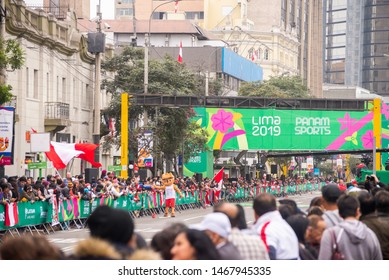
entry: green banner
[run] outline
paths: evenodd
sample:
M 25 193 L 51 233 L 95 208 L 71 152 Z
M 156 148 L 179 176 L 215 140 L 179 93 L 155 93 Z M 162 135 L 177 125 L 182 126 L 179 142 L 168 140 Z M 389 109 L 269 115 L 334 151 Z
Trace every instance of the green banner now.
M 192 177 L 195 173 L 201 173 L 203 177 L 204 178 L 208 177 L 209 178 L 213 178 L 214 174 L 213 173 L 214 169 L 213 168 L 213 163 L 214 159 L 212 151 L 205 151 L 207 152 L 202 152 L 196 155 L 189 158 L 188 162 L 184 164 L 184 176 Z
M 207 144 L 212 150 L 351 150 L 368 148 L 372 144 L 373 130 L 373 111 L 337 111 L 303 110 L 257 109 L 214 108 L 194 108 L 197 114 L 196 121 L 207 130 L 209 137 Z
M 33 163 L 28 163 L 28 168 L 29 170 L 38 169 L 46 169 L 47 167 L 47 162 L 31 162 Z

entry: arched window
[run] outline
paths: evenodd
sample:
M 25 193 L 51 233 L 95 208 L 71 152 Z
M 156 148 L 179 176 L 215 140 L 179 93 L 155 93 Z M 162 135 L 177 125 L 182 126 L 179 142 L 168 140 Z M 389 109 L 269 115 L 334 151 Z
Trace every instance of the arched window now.
M 266 49 L 264 51 L 264 60 L 269 60 L 269 51 L 270 50 Z

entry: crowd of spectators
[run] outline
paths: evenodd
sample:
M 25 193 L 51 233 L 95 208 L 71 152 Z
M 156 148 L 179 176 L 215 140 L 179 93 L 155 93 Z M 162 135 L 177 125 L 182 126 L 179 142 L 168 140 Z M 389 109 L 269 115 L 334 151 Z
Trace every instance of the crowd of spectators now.
M 0 204 L 12 202 L 25 202 L 46 201 L 51 202 L 54 198 L 58 200 L 68 200 L 75 197 L 85 200 L 92 200 L 96 198 L 109 197 L 116 199 L 122 196 L 128 196 L 135 201 L 139 201 L 139 195 L 143 193 L 157 192 L 152 185 L 161 186 L 161 177 L 146 178 L 143 182 L 138 175 L 127 179 L 115 176 L 115 172 L 107 172 L 104 170 L 99 178 L 92 178 L 91 182 L 86 182 L 83 175 L 72 176 L 69 172 L 64 179 L 58 175 L 50 175 L 35 179 L 31 177 L 21 176 L 22 177 L 13 176 L 0 179 Z M 212 205 L 222 199 L 228 200 L 233 197 L 239 188 L 244 188 L 244 192 L 248 194 L 252 199 L 255 193 L 264 192 L 271 192 L 280 196 L 286 194 L 287 186 L 296 186 L 304 184 L 316 184 L 325 180 L 317 177 L 308 179 L 301 177 L 285 178 L 265 177 L 262 179 L 245 180 L 244 178 L 232 178 L 224 180 L 223 188 L 220 191 L 216 182 L 209 178 L 205 178 L 200 181 L 196 181 L 196 177 L 179 177 L 179 175 L 174 182 L 183 193 L 193 195 L 195 190 L 207 193 L 204 197 L 204 202 L 207 206 Z M 302 192 L 297 189 L 296 192 Z
M 34 236 L 24 236 L 16 238 L 6 238 L 0 246 L 0 259 L 112 259 L 219 260 L 272 259 L 291 260 L 366 259 L 371 260 L 389 259 L 389 195 L 388 186 L 382 183 L 373 174 L 362 183 L 352 182 L 344 184 L 340 182 L 329 182 L 321 188 L 321 196 L 313 198 L 307 211 L 302 211 L 292 198 L 277 199 L 272 193 L 264 192 L 254 197 L 252 205 L 255 221 L 251 227 L 247 225 L 244 209 L 238 204 L 222 201 L 216 201 L 213 206 L 213 212 L 204 216 L 200 223 L 191 225 L 176 223 L 168 224 L 166 228 L 156 233 L 149 244 L 139 234 L 135 233 L 135 224 L 129 212 L 107 206 L 98 206 L 86 221 L 91 234 L 88 239 L 79 242 L 71 255 L 65 255 L 54 245 Z M 158 177 L 141 182 L 135 178 L 128 180 L 121 180 L 108 172 L 91 184 L 86 184 L 81 176 L 74 178 L 69 174 L 63 179 L 53 176 L 34 182 L 29 178 L 21 177 L 16 180 L 10 178 L 1 181 L 2 201 L 31 201 L 57 199 L 68 199 L 72 196 L 88 199 L 99 196 L 132 195 L 139 191 L 148 190 L 148 186 L 159 183 Z M 211 187 L 214 183 L 206 179 L 199 184 L 191 178 L 180 178 L 175 182 L 185 191 Z M 238 181 L 230 184 L 231 189 L 234 184 L 253 186 L 261 181 L 248 182 Z

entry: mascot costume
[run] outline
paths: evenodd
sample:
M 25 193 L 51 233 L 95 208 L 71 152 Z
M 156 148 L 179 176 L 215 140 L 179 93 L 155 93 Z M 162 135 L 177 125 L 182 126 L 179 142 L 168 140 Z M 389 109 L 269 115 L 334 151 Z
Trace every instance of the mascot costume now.
M 153 189 L 154 188 L 158 190 L 164 190 L 165 192 L 165 212 L 164 217 L 168 217 L 169 212 L 169 208 L 171 208 L 171 217 L 175 217 L 175 204 L 176 194 L 177 192 L 182 199 L 183 195 L 182 194 L 176 185 L 174 183 L 174 175 L 171 173 L 166 173 L 162 175 L 162 186 L 159 186 L 153 185 Z

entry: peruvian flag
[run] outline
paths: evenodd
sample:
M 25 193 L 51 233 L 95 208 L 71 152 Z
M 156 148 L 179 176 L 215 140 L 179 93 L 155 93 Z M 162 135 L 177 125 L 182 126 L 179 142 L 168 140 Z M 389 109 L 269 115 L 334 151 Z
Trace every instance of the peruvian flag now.
M 213 180 L 218 184 L 217 190 L 221 190 L 223 183 L 224 171 L 224 167 L 214 176 Z
M 181 63 L 183 62 L 183 58 L 182 47 L 182 41 L 180 41 L 180 45 L 178 58 L 178 62 Z
M 177 13 L 178 9 L 178 2 L 180 1 L 176 1 L 175 4 L 175 13 Z
M 10 227 L 17 225 L 19 223 L 18 216 L 18 210 L 16 201 L 5 205 L 5 226 Z
M 46 152 L 47 158 L 52 162 L 54 166 L 57 170 L 65 168 L 68 163 L 75 157 L 80 158 L 91 163 L 93 167 L 101 167 L 101 163 L 94 161 L 94 150 L 97 148 L 98 144 L 86 143 L 72 144 L 55 142 L 51 141 L 50 148 L 50 152 Z

